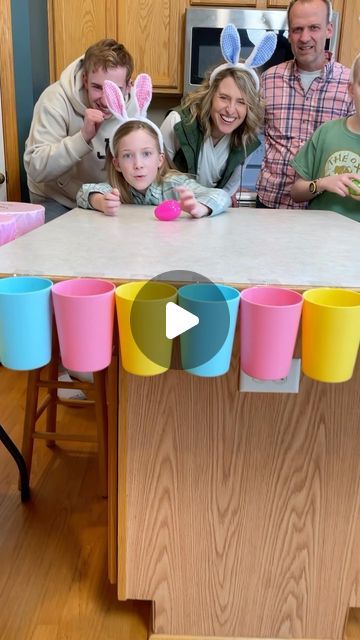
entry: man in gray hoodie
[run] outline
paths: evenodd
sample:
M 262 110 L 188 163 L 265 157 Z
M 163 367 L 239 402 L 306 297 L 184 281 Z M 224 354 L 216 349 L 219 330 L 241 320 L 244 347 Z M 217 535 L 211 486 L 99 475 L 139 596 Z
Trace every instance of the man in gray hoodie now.
M 89 47 L 84 55 L 73 62 L 63 71 L 59 80 L 45 89 L 35 106 L 29 136 L 25 144 L 24 163 L 27 174 L 31 202 L 43 204 L 46 210 L 45 221 L 48 222 L 76 206 L 76 194 L 83 183 L 105 181 L 105 159 L 110 137 L 118 122 L 107 109 L 103 94 L 103 82 L 107 79 L 116 83 L 128 101 L 127 111 L 131 117 L 134 107 L 129 99 L 131 86 L 131 77 L 134 67 L 133 58 L 123 45 L 112 39 L 104 39 Z

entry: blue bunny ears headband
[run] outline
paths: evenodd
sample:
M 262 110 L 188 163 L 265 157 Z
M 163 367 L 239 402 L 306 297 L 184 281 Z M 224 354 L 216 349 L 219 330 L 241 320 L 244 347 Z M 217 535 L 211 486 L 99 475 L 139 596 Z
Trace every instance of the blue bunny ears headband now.
M 107 105 L 110 111 L 120 123 L 119 127 L 126 122 L 131 121 L 141 121 L 146 123 L 153 128 L 157 135 L 161 153 L 164 153 L 164 144 L 162 135 L 160 130 L 155 123 L 147 119 L 147 110 L 152 98 L 152 84 L 151 77 L 147 74 L 143 73 L 138 75 L 134 83 L 134 89 L 133 98 L 136 105 L 136 113 L 134 117 L 129 118 L 126 111 L 126 107 L 123 95 L 118 86 L 113 82 L 109 80 L 104 80 L 104 94 Z M 113 139 L 118 127 L 110 139 L 110 149 L 113 156 L 116 155 L 113 146 Z
M 259 78 L 254 69 L 261 66 L 270 59 L 275 50 L 277 39 L 276 35 L 273 31 L 266 32 L 263 38 L 254 49 L 248 58 L 243 63 L 239 62 L 241 46 L 240 39 L 238 31 L 234 25 L 230 23 L 222 30 L 220 38 L 220 45 L 223 56 L 227 62 L 215 68 L 210 75 L 209 82 L 211 86 L 217 74 L 223 70 L 231 68 L 242 70 L 250 74 L 254 81 L 257 90 L 259 90 Z

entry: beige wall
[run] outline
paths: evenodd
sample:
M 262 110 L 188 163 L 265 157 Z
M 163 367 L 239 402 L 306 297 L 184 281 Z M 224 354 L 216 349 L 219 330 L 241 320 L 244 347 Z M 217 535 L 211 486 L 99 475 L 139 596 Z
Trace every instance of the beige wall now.
M 167 112 L 174 107 L 178 106 L 181 100 L 181 96 L 176 96 L 178 97 L 163 95 L 165 96 L 154 96 L 151 103 L 148 113 L 148 118 L 160 126 Z

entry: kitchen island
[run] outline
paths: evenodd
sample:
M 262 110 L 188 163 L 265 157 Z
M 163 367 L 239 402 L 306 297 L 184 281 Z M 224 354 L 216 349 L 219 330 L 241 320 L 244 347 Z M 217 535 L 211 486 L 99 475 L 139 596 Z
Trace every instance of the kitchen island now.
M 230 373 L 215 379 L 201 379 L 176 369 L 154 378 L 138 378 L 119 369 L 119 420 L 112 416 L 110 435 L 110 485 L 109 492 L 110 579 L 116 581 L 119 597 L 154 601 L 153 639 L 184 638 L 341 638 L 349 607 L 360 607 L 360 371 L 359 362 L 351 382 L 324 385 L 302 376 L 299 394 L 264 394 L 239 392 L 239 340 L 237 332 Z M 88 211 L 75 210 L 0 249 L 0 274 L 47 275 L 54 280 L 77 276 L 107 277 L 117 283 L 152 277 L 164 272 L 179 270 L 193 271 L 213 280 L 242 288 L 256 284 L 285 285 L 301 291 L 314 286 L 338 286 L 360 290 L 360 225 L 333 212 L 233 209 L 218 217 L 194 220 L 185 217 L 164 224 L 154 219 L 151 208 L 127 206 L 116 219 Z

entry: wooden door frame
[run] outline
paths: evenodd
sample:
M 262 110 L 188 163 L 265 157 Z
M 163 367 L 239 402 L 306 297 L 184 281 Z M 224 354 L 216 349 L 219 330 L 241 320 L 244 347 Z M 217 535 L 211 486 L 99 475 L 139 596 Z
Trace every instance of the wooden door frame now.
M 11 0 L 2 0 L 0 4 L 0 76 L 4 142 L 5 163 L 7 178 L 7 197 L 9 201 L 21 201 L 20 188 L 20 174 L 18 144 L 18 134 L 16 114 L 16 104 L 14 74 L 12 33 L 11 12 Z

